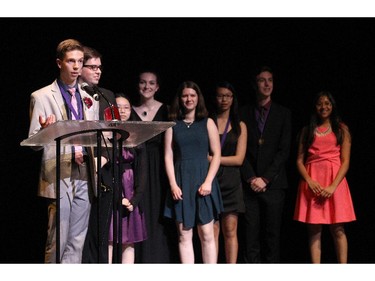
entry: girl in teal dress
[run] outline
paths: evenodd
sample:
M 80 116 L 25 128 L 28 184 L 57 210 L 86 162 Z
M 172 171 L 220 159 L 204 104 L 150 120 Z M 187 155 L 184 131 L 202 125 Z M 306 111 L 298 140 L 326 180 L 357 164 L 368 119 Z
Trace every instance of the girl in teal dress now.
M 165 132 L 165 158 L 166 170 L 170 186 L 170 191 L 167 195 L 166 205 L 164 215 L 176 221 L 178 232 L 180 258 L 182 263 L 194 263 L 193 228 L 197 227 L 198 233 L 201 243 L 203 263 L 217 263 L 217 251 L 214 236 L 214 221 L 218 219 L 220 213 L 224 210 L 216 174 L 220 165 L 220 142 L 217 128 L 212 118 L 207 118 L 208 114 L 205 105 L 203 96 L 197 84 L 190 81 L 181 84 L 171 106 L 170 119 L 175 121 L 176 125 Z M 208 154 L 212 154 L 212 161 L 208 162 Z

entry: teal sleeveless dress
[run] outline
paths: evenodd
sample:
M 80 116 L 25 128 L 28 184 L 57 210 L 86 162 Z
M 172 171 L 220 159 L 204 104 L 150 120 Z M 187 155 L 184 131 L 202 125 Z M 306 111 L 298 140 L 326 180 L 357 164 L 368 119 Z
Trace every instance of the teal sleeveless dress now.
M 179 120 L 173 128 L 174 167 L 177 184 L 182 190 L 182 194 L 183 200 L 174 201 L 170 191 L 167 193 L 166 204 L 164 214 L 166 217 L 174 219 L 186 228 L 191 228 L 199 224 L 203 225 L 215 220 L 219 220 L 219 215 L 223 210 L 223 203 L 217 178 L 215 177 L 212 183 L 211 195 L 203 196 L 199 195 L 198 190 L 205 179 L 209 168 L 209 162 L 207 158 L 209 150 L 209 141 L 207 127 L 207 117 L 188 126 L 184 122 Z

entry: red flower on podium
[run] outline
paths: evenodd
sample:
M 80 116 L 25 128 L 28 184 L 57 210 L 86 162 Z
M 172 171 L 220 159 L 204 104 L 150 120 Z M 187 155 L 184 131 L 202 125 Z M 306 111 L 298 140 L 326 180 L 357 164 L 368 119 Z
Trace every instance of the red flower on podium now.
M 92 106 L 93 102 L 91 98 L 88 97 L 84 97 L 86 98 L 83 98 L 83 100 L 88 109 Z

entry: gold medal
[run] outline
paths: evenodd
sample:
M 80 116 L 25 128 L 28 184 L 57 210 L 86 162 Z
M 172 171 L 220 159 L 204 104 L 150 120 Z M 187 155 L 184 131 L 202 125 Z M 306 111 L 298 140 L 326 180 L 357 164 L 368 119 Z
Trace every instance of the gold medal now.
M 259 138 L 258 143 L 259 145 L 263 145 L 264 143 L 264 139 L 263 138 Z

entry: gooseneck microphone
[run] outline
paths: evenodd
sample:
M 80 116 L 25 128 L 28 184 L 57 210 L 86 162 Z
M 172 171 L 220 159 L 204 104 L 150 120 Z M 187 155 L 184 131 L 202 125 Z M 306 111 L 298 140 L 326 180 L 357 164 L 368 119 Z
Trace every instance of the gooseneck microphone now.
M 113 105 L 112 104 L 100 90 L 96 85 L 89 86 L 89 84 L 85 82 L 84 81 L 81 85 L 81 89 L 85 91 L 97 101 L 99 101 L 101 97 L 103 98 L 108 105 L 109 107 L 112 119 L 111 120 L 117 121 L 120 119 L 118 109 Z
M 97 101 L 101 100 L 100 99 L 100 95 L 96 89 L 94 89 L 94 87 L 89 86 L 89 84 L 85 82 L 81 84 L 81 89 L 85 91 Z

